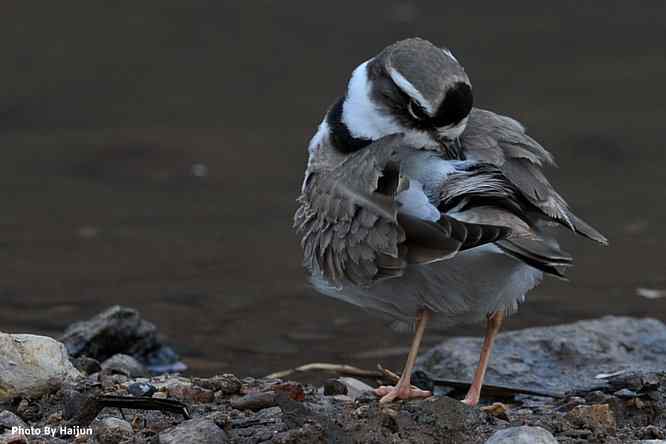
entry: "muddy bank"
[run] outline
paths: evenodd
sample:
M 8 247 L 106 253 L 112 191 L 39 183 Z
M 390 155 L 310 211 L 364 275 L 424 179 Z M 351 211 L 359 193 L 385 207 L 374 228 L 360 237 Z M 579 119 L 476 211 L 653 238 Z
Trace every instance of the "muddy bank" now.
M 496 374 L 492 382 L 551 389 L 554 397 L 527 396 L 508 390 L 486 394 L 480 407 L 471 408 L 459 402 L 459 394 L 451 387 L 435 387 L 436 396 L 426 400 L 380 405 L 370 390 L 375 381 L 331 376 L 321 387 L 283 379 L 251 378 L 227 374 L 201 378 L 178 374 L 155 374 L 147 350 L 162 350 L 164 346 L 151 334 L 139 336 L 129 334 L 125 337 L 144 344 L 131 348 L 102 341 L 105 347 L 92 345 L 108 332 L 109 324 L 100 324 L 100 319 L 121 319 L 128 333 L 132 326 L 154 331 L 130 311 L 121 311 L 116 307 L 88 322 L 79 324 L 62 337 L 66 344 L 41 336 L 0 334 L 0 443 L 240 443 L 508 443 L 512 442 L 569 443 L 624 443 L 666 439 L 666 372 L 659 369 L 664 356 L 649 348 L 666 332 L 666 326 L 659 321 L 612 317 L 564 326 L 506 333 L 499 341 L 517 347 L 521 344 L 535 358 L 518 366 L 521 356 L 505 348 L 493 361 L 493 369 L 503 368 L 507 382 Z M 446 354 L 449 346 L 473 339 L 456 339 L 442 344 L 424 356 L 421 365 L 430 382 L 457 375 L 434 365 L 436 354 Z M 523 379 L 534 372 L 540 361 L 551 373 L 547 384 L 540 386 Z M 68 341 L 73 331 L 79 340 L 75 358 Z M 171 354 L 161 365 L 178 363 Z M 557 339 L 567 346 L 553 347 L 551 341 Z M 513 361 L 513 376 L 506 366 L 506 360 Z M 578 382 L 567 389 L 567 377 Z M 50 359 L 35 359 L 47 353 Z

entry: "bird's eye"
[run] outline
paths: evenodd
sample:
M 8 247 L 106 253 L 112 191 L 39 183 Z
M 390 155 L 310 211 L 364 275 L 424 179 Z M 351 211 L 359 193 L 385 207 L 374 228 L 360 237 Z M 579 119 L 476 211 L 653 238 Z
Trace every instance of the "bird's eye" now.
M 408 111 L 409 113 L 415 120 L 420 121 L 424 120 L 428 118 L 428 116 L 420 105 L 413 101 L 408 102 Z

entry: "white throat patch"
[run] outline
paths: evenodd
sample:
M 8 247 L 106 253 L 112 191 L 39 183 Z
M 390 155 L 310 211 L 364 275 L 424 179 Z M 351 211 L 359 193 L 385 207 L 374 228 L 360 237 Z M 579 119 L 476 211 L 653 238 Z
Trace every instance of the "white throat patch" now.
M 346 99 L 343 105 L 342 121 L 347 127 L 353 137 L 376 140 L 387 135 L 401 132 L 402 128 L 398 125 L 392 117 L 380 112 L 370 97 L 370 85 L 367 74 L 367 65 L 369 61 L 366 61 L 355 69 L 349 82 Z

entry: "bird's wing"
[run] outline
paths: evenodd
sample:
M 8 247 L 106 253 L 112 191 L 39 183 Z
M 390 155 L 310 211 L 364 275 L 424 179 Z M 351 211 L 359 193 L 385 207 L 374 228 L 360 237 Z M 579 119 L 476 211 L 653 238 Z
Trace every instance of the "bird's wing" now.
M 491 164 L 468 161 L 459 163 L 455 171 L 449 174 L 441 186 L 438 204 L 438 209 L 449 216 L 461 221 L 472 223 L 497 225 L 509 228 L 512 234 L 509 238 L 499 239 L 495 244 L 503 251 L 535 268 L 559 277 L 563 277 L 560 267 L 572 265 L 572 258 L 560 249 L 556 242 L 543 235 L 542 231 L 533 215 L 535 210 L 532 202 L 526 198 L 518 187 L 508 180 L 497 166 Z
M 378 280 L 402 275 L 405 267 L 411 263 L 428 263 L 452 257 L 459 251 L 506 237 L 510 230 L 504 227 L 467 223 L 445 216 L 436 221 L 426 220 L 399 211 L 401 205 L 397 198 L 401 184 L 400 167 L 402 159 L 413 148 L 402 145 L 403 136 L 396 135 L 386 137 L 347 157 L 332 170 L 308 175 L 299 200 L 300 206 L 295 215 L 295 227 L 303 236 L 304 264 L 311 272 L 321 274 L 334 285 L 341 286 L 345 281 L 362 286 L 367 286 Z
M 499 167 L 502 172 L 539 211 L 549 218 L 584 236 L 603 244 L 607 244 L 607 239 L 599 232 L 573 213 L 564 199 L 552 186 L 542 172 L 542 167 L 549 164 L 554 165 L 553 156 L 525 132 L 525 128 L 516 120 L 474 107 L 469 116 L 466 128 L 459 140 L 466 158 L 477 161 L 490 163 Z

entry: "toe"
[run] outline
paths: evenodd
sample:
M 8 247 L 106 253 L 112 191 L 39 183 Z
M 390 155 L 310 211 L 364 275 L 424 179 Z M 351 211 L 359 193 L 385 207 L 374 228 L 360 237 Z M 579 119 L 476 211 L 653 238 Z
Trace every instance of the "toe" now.
M 384 396 L 391 392 L 393 389 L 394 391 L 394 387 L 390 386 L 381 386 L 375 389 L 374 388 L 374 393 L 379 396 Z
M 430 391 L 418 389 L 419 388 L 413 388 L 415 389 L 411 389 L 410 394 L 409 393 L 410 398 L 427 398 L 432 396 L 432 394 Z
M 479 400 L 472 397 L 467 397 L 463 399 L 462 402 L 463 403 L 469 406 L 475 406 L 478 404 Z

